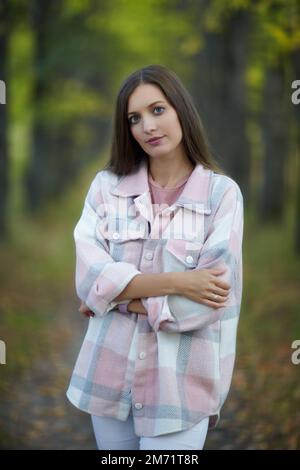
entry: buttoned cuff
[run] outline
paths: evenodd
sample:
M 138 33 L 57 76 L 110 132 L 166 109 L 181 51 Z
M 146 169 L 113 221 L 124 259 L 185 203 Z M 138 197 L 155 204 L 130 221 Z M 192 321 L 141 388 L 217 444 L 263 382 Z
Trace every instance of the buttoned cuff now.
M 168 295 L 163 296 L 145 298 L 141 298 L 141 301 L 148 314 L 148 321 L 156 333 L 159 330 L 163 322 L 176 322 L 170 311 L 168 303 Z
M 107 263 L 103 270 L 94 283 L 89 293 L 85 302 L 88 306 L 96 315 L 103 316 L 118 305 L 120 303 L 113 300 L 125 289 L 128 283 L 137 275 L 142 273 L 132 264 L 124 262 L 114 262 L 112 263 Z

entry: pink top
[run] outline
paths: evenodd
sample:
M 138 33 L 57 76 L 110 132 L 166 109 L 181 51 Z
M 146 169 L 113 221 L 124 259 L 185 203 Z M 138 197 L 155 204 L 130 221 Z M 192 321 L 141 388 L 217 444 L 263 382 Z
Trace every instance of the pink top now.
M 148 179 L 152 202 L 153 212 L 154 219 L 158 213 L 159 220 L 158 223 L 158 231 L 160 238 L 167 225 L 174 216 L 174 213 L 170 214 L 168 220 L 168 216 L 164 220 L 161 213 L 168 206 L 172 205 L 179 197 L 183 190 L 188 179 L 189 179 L 191 172 L 180 179 L 174 187 L 170 188 L 164 188 L 152 178 L 150 172 L 148 172 Z
M 189 177 L 192 172 L 188 174 L 181 178 L 175 186 L 171 188 L 165 188 L 155 181 L 153 179 L 149 171 L 148 176 L 149 185 L 152 199 L 154 211 L 154 215 L 162 210 L 167 206 L 172 205 L 178 198 L 182 192 L 184 188 L 185 184 Z M 160 208 L 159 205 L 163 205 Z

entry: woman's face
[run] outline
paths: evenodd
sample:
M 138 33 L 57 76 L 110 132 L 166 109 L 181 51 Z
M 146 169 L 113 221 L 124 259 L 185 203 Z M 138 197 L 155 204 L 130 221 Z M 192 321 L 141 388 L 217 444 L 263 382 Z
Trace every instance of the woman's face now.
M 180 145 L 182 138 L 182 129 L 176 111 L 166 99 L 159 87 L 151 84 L 140 84 L 130 96 L 128 102 L 128 117 L 130 129 L 132 134 L 135 139 L 147 154 L 153 157 L 157 157 L 169 154 L 175 150 Z M 151 144 L 147 141 L 155 137 L 163 137 L 155 143 Z

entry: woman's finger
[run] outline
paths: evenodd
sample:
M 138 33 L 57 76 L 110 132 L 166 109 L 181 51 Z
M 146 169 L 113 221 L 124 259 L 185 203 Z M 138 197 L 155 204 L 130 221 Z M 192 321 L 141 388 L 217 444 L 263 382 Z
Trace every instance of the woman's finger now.
M 79 310 L 79 312 L 88 317 L 94 316 L 94 312 L 91 311 L 87 305 L 83 302 L 82 302 L 78 310 Z
M 216 286 L 222 289 L 229 290 L 231 287 L 231 285 L 224 281 L 218 280 L 220 279 L 215 278 L 215 280 L 213 281 Z
M 219 304 L 219 303 L 224 302 L 228 299 L 228 296 L 223 296 L 212 293 L 207 297 L 208 299 L 209 300 L 215 302 Z
M 225 302 L 220 303 L 207 299 L 206 300 L 205 298 L 204 303 L 207 305 L 213 308 L 219 308 L 227 306 Z
M 215 286 L 212 286 L 210 290 L 212 294 L 215 294 L 223 297 L 227 297 L 229 295 L 229 291 L 231 290 L 226 289 L 222 289 Z
M 221 267 L 223 268 L 209 268 L 209 271 L 214 275 L 219 275 L 225 272 L 226 271 L 226 267 Z
M 79 308 L 79 311 L 83 312 L 90 309 L 89 308 L 84 302 L 82 302 Z
M 93 312 L 89 310 L 81 313 L 84 313 L 82 314 L 88 317 L 93 317 L 95 315 L 94 312 Z

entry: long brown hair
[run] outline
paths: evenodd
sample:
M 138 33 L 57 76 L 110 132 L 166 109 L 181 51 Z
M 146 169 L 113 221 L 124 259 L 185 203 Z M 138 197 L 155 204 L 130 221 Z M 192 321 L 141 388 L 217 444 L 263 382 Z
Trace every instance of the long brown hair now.
M 112 140 L 110 155 L 110 159 L 105 168 L 118 175 L 126 175 L 130 173 L 144 160 L 148 158 L 148 156 L 131 134 L 130 126 L 127 115 L 128 103 L 129 98 L 133 91 L 141 84 L 153 84 L 160 88 L 166 98 L 176 111 L 182 128 L 183 137 L 182 141 L 185 152 L 188 157 L 193 164 L 201 163 L 205 167 L 211 169 L 216 172 L 224 174 L 224 172 L 215 161 L 210 148 L 208 140 L 199 115 L 194 104 L 191 96 L 175 73 L 164 66 L 160 65 L 151 65 L 142 68 L 134 72 L 123 82 L 117 97 L 113 123 Z

